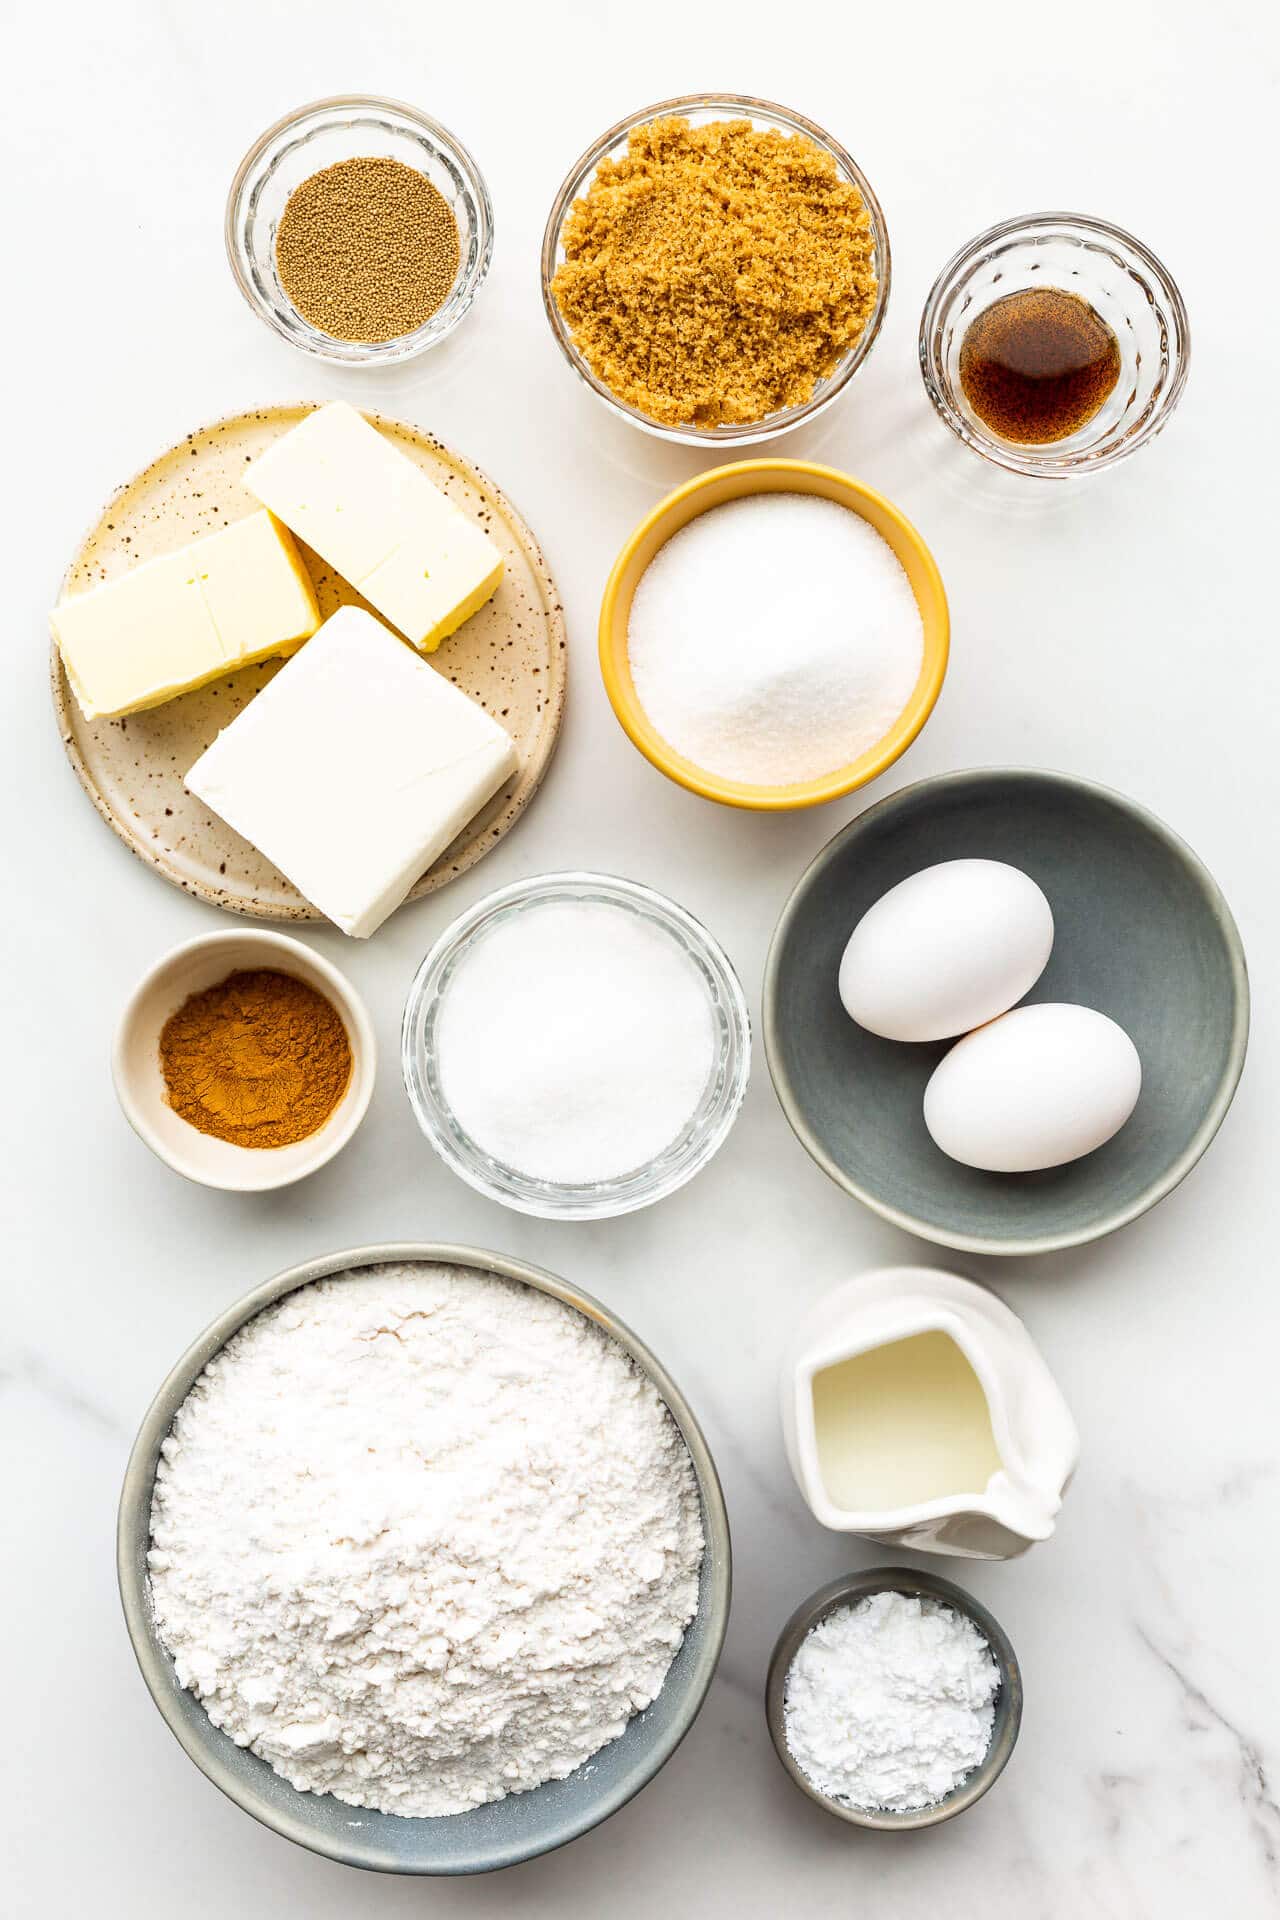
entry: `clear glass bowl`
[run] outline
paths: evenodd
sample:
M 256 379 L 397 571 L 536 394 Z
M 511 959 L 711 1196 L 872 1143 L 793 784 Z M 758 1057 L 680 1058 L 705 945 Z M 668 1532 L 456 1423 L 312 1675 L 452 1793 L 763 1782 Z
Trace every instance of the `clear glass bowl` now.
M 325 99 L 300 108 L 268 129 L 245 156 L 232 183 L 226 210 L 225 243 L 233 274 L 248 303 L 278 335 L 305 352 L 343 365 L 374 366 L 406 361 L 443 341 L 468 311 L 487 273 L 493 250 L 493 212 L 486 184 L 469 152 L 446 128 L 410 106 L 377 96 L 355 95 Z M 364 156 L 394 158 L 425 174 L 445 199 L 457 220 L 461 248 L 458 271 L 448 297 L 421 327 L 399 338 L 373 343 L 344 341 L 311 326 L 284 293 L 276 267 L 275 240 L 279 221 L 291 192 L 312 174 L 341 161 Z
M 553 334 L 569 366 L 613 413 L 665 441 L 702 446 L 742 446 L 785 433 L 822 412 L 836 399 L 871 350 L 881 326 L 889 297 L 892 265 L 884 213 L 868 181 L 850 155 L 820 126 L 781 106 L 749 96 L 697 94 L 670 99 L 645 108 L 612 126 L 574 164 L 554 200 L 543 237 L 541 277 L 544 306 Z M 596 375 L 576 347 L 550 287 L 564 254 L 560 235 L 574 200 L 585 194 L 601 160 L 620 158 L 634 129 L 663 116 L 680 116 L 697 125 L 724 119 L 749 119 L 755 126 L 807 137 L 833 159 L 842 177 L 856 185 L 870 217 L 874 239 L 874 260 L 878 283 L 875 305 L 859 340 L 802 405 L 776 411 L 759 421 L 708 428 L 663 426 L 619 399 Z
M 583 1220 L 613 1217 L 648 1206 L 680 1188 L 708 1163 L 726 1139 L 740 1107 L 749 1077 L 751 1045 L 749 1014 L 740 982 L 725 953 L 702 925 L 673 901 L 637 883 L 595 872 L 564 872 L 521 881 L 488 895 L 449 926 L 425 958 L 410 988 L 402 1023 L 402 1067 L 408 1096 L 422 1130 L 445 1163 L 474 1189 L 517 1211 L 545 1218 Z M 716 1037 L 715 1060 L 698 1105 L 680 1134 L 653 1161 L 617 1178 L 573 1186 L 535 1179 L 492 1158 L 458 1123 L 443 1092 L 438 1068 L 437 1026 L 450 983 L 467 952 L 499 922 L 550 904 L 598 902 L 637 916 L 672 941 L 693 961 L 704 983 Z
M 939 416 L 967 446 L 1008 470 L 1035 476 L 1065 477 L 1111 464 L 1149 442 L 1167 422 L 1186 384 L 1190 349 L 1188 320 L 1181 294 L 1163 265 L 1133 236 L 1102 221 L 1077 214 L 1045 213 L 1005 221 L 968 242 L 942 269 L 926 301 L 919 333 L 919 358 L 924 385 Z M 990 305 L 1009 294 L 1040 286 L 1057 288 L 1083 298 L 1114 331 L 1121 353 L 1121 373 L 1114 390 L 1095 416 L 1068 438 L 1042 444 L 1013 443 L 998 436 L 978 417 L 962 391 L 959 375 L 960 350 L 968 326 Z

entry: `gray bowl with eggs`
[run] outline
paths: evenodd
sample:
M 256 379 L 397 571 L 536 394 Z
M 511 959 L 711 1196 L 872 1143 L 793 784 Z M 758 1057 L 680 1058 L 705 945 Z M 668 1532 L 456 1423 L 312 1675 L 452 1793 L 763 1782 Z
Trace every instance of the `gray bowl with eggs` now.
M 829 842 L 801 878 L 783 910 L 771 945 L 763 994 L 763 1032 L 774 1088 L 797 1137 L 833 1180 L 891 1222 L 935 1243 L 983 1254 L 1024 1255 L 1085 1244 L 1135 1219 L 1174 1189 L 1207 1149 L 1226 1114 L 1243 1067 L 1249 1024 L 1249 991 L 1242 944 L 1229 908 L 1211 875 L 1183 840 L 1139 804 L 1102 787 L 1052 771 L 995 768 L 949 774 L 908 787 L 864 811 Z M 960 1164 L 937 1148 L 923 1121 L 924 1090 L 952 1040 L 911 1045 L 879 1038 L 848 1018 L 836 988 L 841 958 L 854 925 L 891 887 L 931 864 L 973 858 L 1004 862 L 1027 873 L 1042 888 L 1054 913 L 1055 939 L 1047 966 L 1026 997 L 1028 1003 L 1076 1003 L 1108 1015 L 1132 1038 L 1142 1062 L 1142 1087 L 1133 1115 L 1105 1145 L 1067 1164 L 1029 1173 L 993 1174 Z
M 118 1517 L 117 1568 L 124 1613 L 135 1656 L 156 1706 L 186 1753 L 215 1785 L 247 1813 L 286 1838 L 340 1863 L 378 1871 L 425 1875 L 463 1875 L 510 1866 L 561 1846 L 608 1818 L 645 1786 L 668 1760 L 695 1720 L 714 1675 L 727 1625 L 731 1590 L 731 1550 L 726 1510 L 714 1463 L 692 1410 L 660 1361 L 622 1322 L 590 1295 L 540 1269 L 483 1249 L 435 1243 L 391 1243 L 339 1252 L 289 1269 L 254 1289 L 208 1326 L 169 1373 L 143 1420 L 126 1471 Z M 320 1278 L 388 1263 L 438 1262 L 515 1280 L 560 1300 L 600 1326 L 627 1353 L 663 1398 L 688 1448 L 698 1489 L 705 1542 L 697 1610 L 656 1700 L 628 1723 L 625 1732 L 566 1778 L 462 1813 L 431 1819 L 390 1815 L 295 1789 L 262 1759 L 213 1726 L 199 1700 L 178 1683 L 172 1658 L 158 1637 L 152 1611 L 147 1560 L 157 1459 L 176 1412 L 205 1366 L 241 1326 L 283 1296 Z

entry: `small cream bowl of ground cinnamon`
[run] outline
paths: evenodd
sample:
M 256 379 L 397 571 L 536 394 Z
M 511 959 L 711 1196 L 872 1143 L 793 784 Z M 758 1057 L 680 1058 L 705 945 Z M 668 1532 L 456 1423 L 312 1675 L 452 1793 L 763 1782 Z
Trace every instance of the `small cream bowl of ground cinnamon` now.
M 350 1140 L 368 1108 L 376 1072 L 376 1041 L 364 1005 L 337 969 L 299 941 L 275 933 L 230 931 L 197 938 L 169 952 L 144 978 L 123 1012 L 113 1046 L 113 1078 L 122 1109 L 139 1137 L 172 1169 L 201 1184 L 232 1191 L 261 1191 L 288 1185 L 323 1166 Z
M 486 185 L 470 153 L 452 133 L 415 107 L 377 96 L 353 95 L 312 102 L 277 122 L 257 140 L 238 168 L 226 205 L 225 238 L 230 265 L 244 298 L 273 331 L 304 352 L 349 366 L 382 365 L 407 360 L 440 343 L 466 315 L 488 271 L 493 248 L 493 211 Z

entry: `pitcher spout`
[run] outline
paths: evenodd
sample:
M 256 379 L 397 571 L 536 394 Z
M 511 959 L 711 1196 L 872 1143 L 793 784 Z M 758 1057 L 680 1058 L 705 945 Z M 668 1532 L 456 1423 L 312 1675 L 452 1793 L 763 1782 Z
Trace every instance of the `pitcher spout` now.
M 1062 1501 L 1057 1493 L 1016 1484 L 1003 1472 L 992 1477 L 982 1504 L 993 1519 L 1010 1532 L 1023 1538 L 1029 1543 L 1042 1541 L 1051 1536 Z

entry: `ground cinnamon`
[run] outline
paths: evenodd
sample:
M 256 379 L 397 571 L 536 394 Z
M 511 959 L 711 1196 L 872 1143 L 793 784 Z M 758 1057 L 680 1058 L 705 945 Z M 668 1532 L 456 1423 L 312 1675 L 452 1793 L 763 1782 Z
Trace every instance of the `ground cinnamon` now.
M 353 1061 L 346 1029 L 334 1006 L 319 992 L 295 976 L 270 970 L 236 970 L 219 984 L 189 997 L 164 1025 L 160 1040 L 161 1065 L 171 1107 L 196 1129 L 242 1147 L 277 1148 L 305 1139 L 324 1124 L 346 1091 Z

